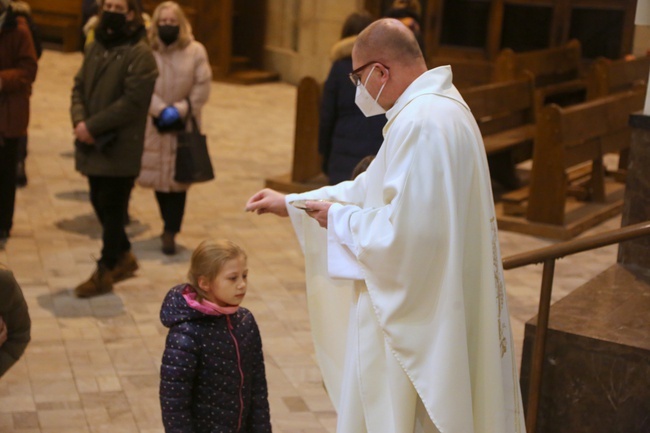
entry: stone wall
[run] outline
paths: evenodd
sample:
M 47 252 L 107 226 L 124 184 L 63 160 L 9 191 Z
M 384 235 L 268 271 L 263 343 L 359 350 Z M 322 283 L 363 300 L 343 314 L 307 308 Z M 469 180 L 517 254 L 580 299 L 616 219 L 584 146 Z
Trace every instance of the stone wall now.
M 266 69 L 280 73 L 282 81 L 297 84 L 302 77 L 309 75 L 321 82 L 326 78 L 330 66 L 329 51 L 332 45 L 338 40 L 343 22 L 349 14 L 363 7 L 363 0 L 268 0 L 267 29 L 264 59 Z

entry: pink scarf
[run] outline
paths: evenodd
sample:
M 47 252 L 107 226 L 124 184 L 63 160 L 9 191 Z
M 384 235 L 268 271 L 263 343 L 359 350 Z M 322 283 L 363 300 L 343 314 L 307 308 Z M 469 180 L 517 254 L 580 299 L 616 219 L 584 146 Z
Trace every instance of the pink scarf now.
M 208 315 L 213 315 L 217 316 L 222 315 L 230 315 L 236 313 L 239 307 L 239 306 L 222 307 L 205 299 L 201 301 L 197 301 L 197 294 L 189 284 L 183 289 L 182 294 L 189 307 Z

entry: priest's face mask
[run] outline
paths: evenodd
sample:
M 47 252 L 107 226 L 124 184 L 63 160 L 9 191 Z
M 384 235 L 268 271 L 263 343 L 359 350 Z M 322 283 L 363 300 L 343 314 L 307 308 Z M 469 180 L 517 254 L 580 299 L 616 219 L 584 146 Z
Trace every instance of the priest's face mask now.
M 352 82 L 356 87 L 355 103 L 366 117 L 368 117 L 383 114 L 387 111 L 377 102 L 387 82 L 383 83 L 376 97 L 373 99 L 366 86 L 376 69 L 379 72 L 377 68 L 377 64 L 381 65 L 387 71 L 384 73 L 388 73 L 389 68 L 378 62 L 373 61 L 365 64 L 362 66 L 354 70 L 349 76 Z M 361 81 L 364 69 L 365 69 L 372 64 L 372 67 L 368 75 L 363 83 Z

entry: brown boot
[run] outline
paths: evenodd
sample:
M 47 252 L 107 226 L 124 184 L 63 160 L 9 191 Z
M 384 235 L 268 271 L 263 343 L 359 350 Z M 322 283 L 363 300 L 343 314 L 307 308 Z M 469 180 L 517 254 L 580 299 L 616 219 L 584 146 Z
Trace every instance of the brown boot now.
M 162 252 L 167 255 L 174 255 L 176 252 L 175 237 L 175 233 L 166 231 L 161 235 L 162 243 Z
M 113 281 L 117 283 L 133 276 L 135 272 L 139 267 L 136 258 L 131 251 L 127 251 L 121 255 L 115 267 L 111 272 L 112 274 Z
M 91 297 L 111 292 L 113 288 L 113 279 L 111 271 L 104 265 L 99 262 L 97 268 L 88 280 L 76 287 L 74 290 L 76 296 L 82 298 Z

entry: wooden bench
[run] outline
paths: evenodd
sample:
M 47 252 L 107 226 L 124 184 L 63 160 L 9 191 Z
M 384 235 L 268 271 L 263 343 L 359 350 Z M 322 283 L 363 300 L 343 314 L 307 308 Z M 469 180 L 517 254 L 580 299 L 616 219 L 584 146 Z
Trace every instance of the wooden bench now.
M 648 78 L 650 71 L 650 56 L 645 56 L 629 60 L 624 59 L 614 60 L 603 58 L 597 59 L 590 67 L 586 77 L 587 93 L 587 100 L 592 100 L 618 92 L 639 88 L 646 89 Z M 624 149 L 619 154 L 619 160 L 618 169 L 611 173 L 621 181 L 624 181 L 629 159 L 628 154 L 628 150 Z
M 568 239 L 620 212 L 622 204 L 624 185 L 604 176 L 603 155 L 610 152 L 616 152 L 629 147 L 630 137 L 628 118 L 630 114 L 643 108 L 645 93 L 642 89 L 636 89 L 564 108 L 552 104 L 544 108 L 537 118 L 530 185 L 514 192 L 504 195 L 503 202 L 497 204 L 498 223 L 500 228 L 549 238 Z M 579 189 L 583 191 L 581 198 L 571 194 L 571 189 L 577 185 L 572 181 L 579 181 Z
M 581 46 L 578 40 L 572 40 L 564 46 L 526 52 L 516 53 L 510 49 L 505 49 L 500 52 L 495 60 L 493 81 L 497 82 L 512 80 L 523 71 L 528 71 L 533 74 L 535 84 L 538 109 L 549 103 L 556 103 L 561 106 L 565 106 L 585 101 L 586 83 L 582 76 Z
M 604 58 L 600 58 L 594 61 L 589 70 L 586 77 L 587 95 L 587 100 L 592 100 L 618 92 L 625 91 L 638 87 L 646 87 L 650 70 L 650 56 L 644 56 L 629 60 L 624 59 L 616 60 L 612 60 Z
M 52 39 L 61 41 L 63 51 L 68 52 L 79 50 L 81 47 L 82 0 L 28 0 L 31 7 L 33 20 L 40 30 L 41 36 L 44 40 Z
M 506 82 L 488 84 L 461 90 L 461 94 L 471 110 L 481 131 L 490 168 L 491 177 L 510 189 L 518 187 L 518 182 L 516 172 L 516 164 L 531 158 L 533 141 L 535 132 L 535 96 L 532 76 L 528 73 L 522 73 L 519 79 Z
M 465 89 L 490 83 L 494 73 L 494 67 L 493 63 L 487 60 L 456 58 L 433 56 L 427 62 L 427 66 L 431 69 L 439 66 L 450 65 L 452 69 L 453 79 L 454 85 L 459 89 Z
M 327 178 L 322 171 L 321 157 L 318 150 L 319 115 L 321 92 L 321 85 L 313 77 L 303 77 L 298 86 L 296 104 L 296 114 L 293 161 L 291 172 L 284 175 L 265 179 L 265 187 L 288 193 L 295 193 L 307 191 L 318 188 L 327 184 Z

